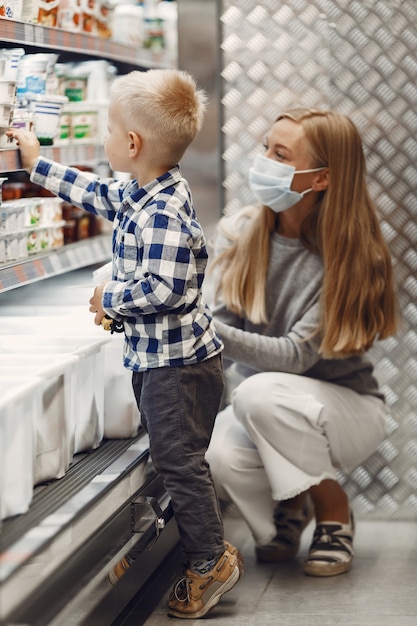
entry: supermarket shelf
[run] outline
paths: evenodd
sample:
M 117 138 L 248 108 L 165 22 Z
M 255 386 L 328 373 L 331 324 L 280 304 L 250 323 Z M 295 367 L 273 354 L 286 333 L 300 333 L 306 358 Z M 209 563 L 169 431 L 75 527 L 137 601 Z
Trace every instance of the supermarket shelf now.
M 102 235 L 67 245 L 44 255 L 37 255 L 12 264 L 0 265 L 0 293 L 28 284 L 90 265 L 109 261 L 111 256 L 111 243 L 109 235 Z
M 148 68 L 169 67 L 169 64 L 163 52 L 159 53 L 155 51 L 143 49 L 121 43 L 110 39 L 102 38 L 86 33 L 69 32 L 58 28 L 53 28 L 0 18 L 0 30 L 2 45 L 9 42 L 16 46 L 17 44 L 37 47 L 43 50 L 49 48 L 55 51 L 65 51 L 74 54 L 79 54 L 128 63 L 139 67 Z
M 42 156 L 66 165 L 95 165 L 100 161 L 105 160 L 103 145 L 80 143 L 79 145 L 73 144 L 41 147 L 41 152 Z M 22 170 L 19 150 L 16 148 L 4 149 L 0 149 L 0 172 L 10 172 Z

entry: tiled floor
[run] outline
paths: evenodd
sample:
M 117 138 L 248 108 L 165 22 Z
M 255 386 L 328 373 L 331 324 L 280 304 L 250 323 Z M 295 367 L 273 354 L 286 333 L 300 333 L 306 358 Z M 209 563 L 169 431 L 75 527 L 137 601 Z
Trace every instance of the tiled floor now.
M 203 620 L 177 620 L 167 617 L 165 605 L 169 589 L 159 585 L 159 599 L 151 614 L 143 622 L 143 610 L 134 612 L 123 622 L 123 626 L 171 626 L 175 623 L 200 624 L 206 620 L 212 626 L 332 626 L 337 625 L 360 626 L 417 626 L 417 523 L 393 521 L 358 521 L 355 544 L 356 554 L 352 570 L 344 575 L 322 579 L 305 576 L 302 571 L 303 558 L 306 554 L 313 530 L 312 523 L 305 531 L 301 550 L 298 558 L 288 563 L 277 565 L 257 564 L 254 558 L 252 541 L 243 523 L 230 513 L 225 517 L 227 537 L 239 546 L 245 557 L 246 571 L 242 579 Z

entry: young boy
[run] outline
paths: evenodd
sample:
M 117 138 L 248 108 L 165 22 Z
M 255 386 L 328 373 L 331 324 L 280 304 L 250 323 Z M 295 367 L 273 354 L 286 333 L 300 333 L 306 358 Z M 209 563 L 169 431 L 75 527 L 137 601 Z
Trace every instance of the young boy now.
M 143 425 L 149 434 L 151 459 L 155 468 L 162 476 L 171 500 L 188 565 L 185 575 L 176 585 L 168 603 L 168 615 L 193 619 L 203 616 L 235 585 L 242 571 L 241 556 L 234 547 L 224 542 L 222 521 L 209 467 L 205 456 L 223 390 L 223 377 L 221 359 L 222 343 L 214 328 L 211 313 L 202 297 L 202 286 L 207 260 L 205 238 L 195 213 L 188 182 L 182 177 L 178 163 L 202 126 L 206 97 L 188 73 L 170 69 L 132 72 L 115 80 L 111 89 L 105 152 L 113 170 L 127 172 L 134 178 L 128 183 L 105 179 L 64 166 L 41 157 L 38 141 L 33 133 L 20 130 L 9 130 L 19 145 L 23 167 L 30 173 L 32 181 L 43 186 L 72 204 L 113 221 L 112 280 L 97 287 L 89 303 L 96 325 L 107 315 L 123 322 L 125 335 L 124 365 L 133 371 L 132 382 Z

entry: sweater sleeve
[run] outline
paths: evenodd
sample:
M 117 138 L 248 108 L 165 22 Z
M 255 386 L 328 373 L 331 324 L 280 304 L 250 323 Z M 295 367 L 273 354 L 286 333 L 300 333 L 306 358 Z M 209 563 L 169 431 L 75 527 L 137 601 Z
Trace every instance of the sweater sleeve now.
M 252 324 L 249 320 L 233 313 L 220 301 L 213 309 L 216 327 L 224 342 L 224 358 L 251 370 L 264 371 L 279 371 L 300 374 L 312 368 L 321 358 L 318 352 L 320 339 L 316 331 L 319 318 L 318 294 L 321 283 L 320 262 L 301 246 L 294 247 L 286 242 L 284 248 L 280 248 L 274 261 L 274 271 L 269 279 L 268 294 L 272 303 L 269 322 L 261 325 Z M 225 217 L 219 222 L 215 247 L 215 257 L 227 248 L 235 236 L 247 227 L 256 214 L 256 207 L 246 207 L 236 214 Z M 221 268 L 217 273 L 213 272 L 216 286 L 220 280 Z
M 279 371 L 298 374 L 302 374 L 314 366 L 320 359 L 318 351 L 320 341 L 317 334 L 312 336 L 317 325 L 318 304 L 316 304 L 299 320 L 285 336 L 276 337 L 265 335 L 235 327 L 221 321 L 215 316 L 216 327 L 224 342 L 224 357 L 259 371 Z

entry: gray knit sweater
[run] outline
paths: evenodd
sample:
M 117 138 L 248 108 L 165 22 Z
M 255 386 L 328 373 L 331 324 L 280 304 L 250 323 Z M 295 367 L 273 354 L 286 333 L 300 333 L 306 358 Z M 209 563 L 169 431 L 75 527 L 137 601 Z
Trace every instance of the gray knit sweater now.
M 247 377 L 257 372 L 278 371 L 302 375 L 346 386 L 362 394 L 369 394 L 383 398 L 373 374 L 372 363 L 361 355 L 342 359 L 323 359 L 318 352 L 320 341 L 319 335 L 311 336 L 318 323 L 319 309 L 318 301 L 323 277 L 323 265 L 320 257 L 308 251 L 298 239 L 292 239 L 273 234 L 271 238 L 270 262 L 267 280 L 267 297 L 266 302 L 268 323 L 256 325 L 232 313 L 221 303 L 213 307 L 216 327 L 225 344 L 224 357 L 234 363 L 234 367 L 240 376 Z M 221 220 L 232 233 L 241 232 L 249 223 L 248 217 L 239 212 Z M 219 234 L 216 241 L 216 255 L 230 243 L 223 235 Z

